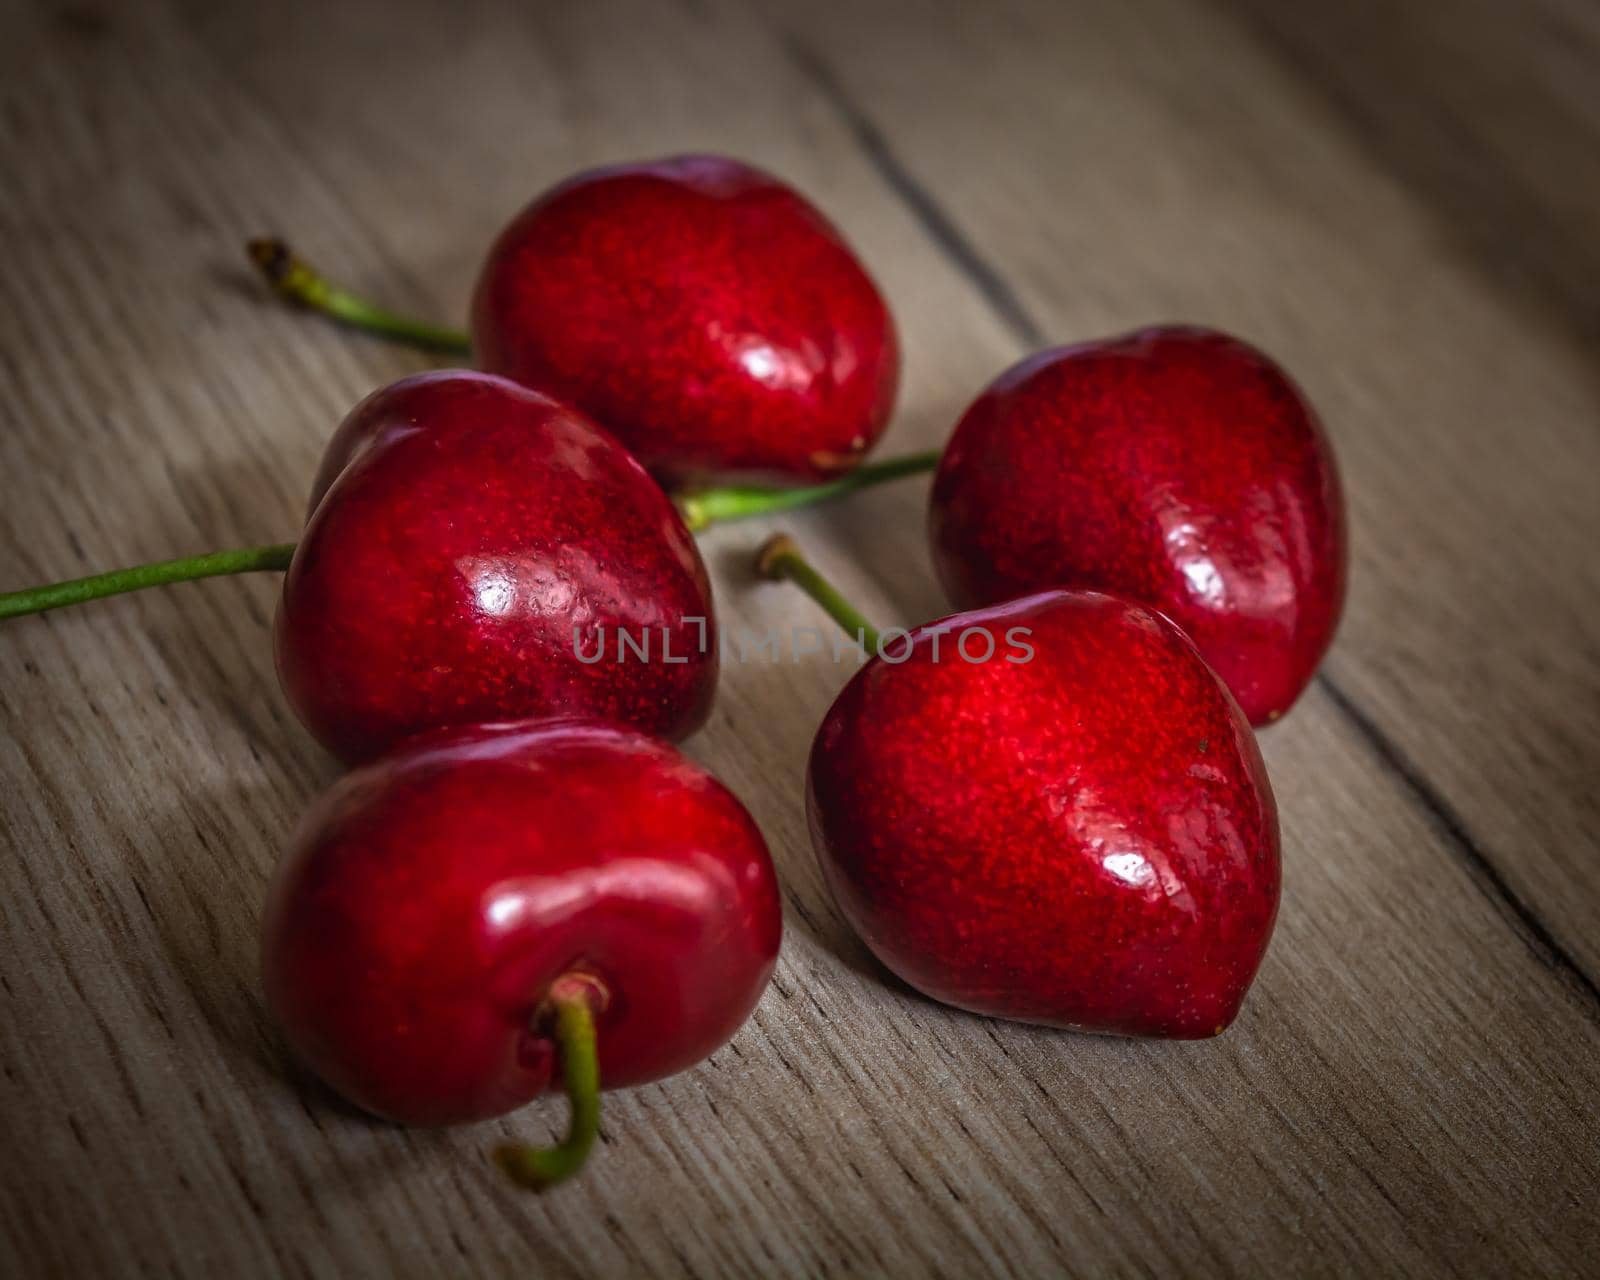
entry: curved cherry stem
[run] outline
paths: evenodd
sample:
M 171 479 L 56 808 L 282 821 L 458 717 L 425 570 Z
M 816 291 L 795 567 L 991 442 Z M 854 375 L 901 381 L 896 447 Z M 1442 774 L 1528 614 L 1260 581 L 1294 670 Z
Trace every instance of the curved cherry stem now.
M 792 488 L 761 486 L 726 486 L 679 494 L 674 499 L 688 528 L 697 532 L 716 522 L 740 519 L 808 506 L 891 480 L 933 470 L 938 466 L 942 451 L 931 450 L 862 465 L 838 479 L 817 485 Z
M 787 580 L 797 585 L 843 629 L 871 653 L 881 652 L 881 638 L 877 630 L 840 594 L 838 590 L 809 563 L 793 538 L 779 533 L 766 541 L 757 553 L 756 568 L 759 575 L 769 580 Z
M 0 619 L 32 614 L 155 586 L 203 578 L 249 572 L 286 570 L 291 560 L 295 543 L 242 548 L 154 563 L 0 594 Z
M 502 1146 L 493 1153 L 497 1163 L 506 1175 L 521 1186 L 540 1192 L 572 1177 L 583 1167 L 598 1135 L 600 1112 L 600 1085 L 594 1014 L 605 1002 L 605 991 L 598 981 L 586 975 L 569 974 L 553 983 L 548 1002 L 554 1017 L 554 1036 L 561 1054 L 565 1089 L 572 1112 L 567 1135 L 560 1143 L 543 1148 L 516 1144 Z
M 252 260 L 278 294 L 296 304 L 328 316 L 348 326 L 440 353 L 465 355 L 471 352 L 471 336 L 460 330 L 431 324 L 394 313 L 362 298 L 331 281 L 289 249 L 283 241 L 270 237 L 250 241 L 247 249 Z

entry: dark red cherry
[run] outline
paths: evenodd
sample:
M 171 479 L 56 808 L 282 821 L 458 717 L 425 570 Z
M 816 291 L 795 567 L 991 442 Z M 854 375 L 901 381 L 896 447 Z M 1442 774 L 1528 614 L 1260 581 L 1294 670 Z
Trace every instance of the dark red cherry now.
M 539 198 L 504 229 L 478 280 L 472 314 L 472 340 L 479 364 L 573 404 L 615 434 L 659 478 L 676 483 L 734 474 L 794 483 L 824 480 L 850 470 L 879 436 L 890 414 L 898 382 L 899 356 L 895 329 L 883 299 L 855 255 L 818 211 L 785 183 L 740 162 L 713 156 L 691 156 L 580 173 Z
M 682 1071 L 722 1046 L 747 1018 L 768 982 L 780 946 L 781 914 L 775 875 L 761 835 L 740 803 L 708 773 L 659 741 L 619 728 L 574 722 L 454 726 L 421 736 L 336 781 L 302 821 L 272 886 L 264 926 L 262 962 L 269 1006 L 297 1054 L 337 1092 L 369 1111 L 409 1124 L 447 1124 L 494 1116 L 521 1106 L 560 1082 L 560 1052 L 551 1010 L 566 989 L 585 996 L 602 1087 L 636 1085 Z
M 277 668 L 291 704 L 313 734 L 347 761 L 368 758 L 407 735 L 440 725 L 529 716 L 584 715 L 676 738 L 697 729 L 709 711 L 719 665 L 709 582 L 693 540 L 667 497 L 619 443 L 574 411 L 505 379 L 451 370 L 408 378 L 365 399 L 339 429 L 318 482 L 319 497 L 286 577 L 276 625 Z
M 937 570 L 952 600 L 960 607 L 991 603 L 1058 585 L 1111 592 L 1157 608 L 1184 629 L 1257 725 L 1284 713 L 1307 685 L 1330 642 L 1342 609 L 1346 576 L 1345 516 L 1337 468 L 1317 416 L 1282 369 L 1261 352 L 1228 336 L 1204 329 L 1167 327 L 1040 353 L 1007 371 L 966 411 L 944 455 L 930 498 L 930 531 Z
M 1095 1032 L 1185 1038 L 1217 1035 L 1234 1019 L 1267 947 L 1279 905 L 1280 863 L 1276 806 L 1253 734 L 1234 700 L 1181 631 L 1156 612 L 1097 592 L 1052 591 L 934 621 L 887 641 L 864 629 L 873 656 L 838 695 L 814 739 L 808 767 L 808 814 L 814 847 L 841 912 L 884 965 L 927 996 L 981 1014 Z M 762 548 L 760 572 L 796 581 L 851 633 L 862 633 L 863 621 L 781 536 Z

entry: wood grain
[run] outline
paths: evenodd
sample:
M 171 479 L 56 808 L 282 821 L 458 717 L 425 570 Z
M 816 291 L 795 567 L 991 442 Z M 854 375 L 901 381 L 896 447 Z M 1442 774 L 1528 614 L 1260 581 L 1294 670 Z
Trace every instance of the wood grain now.
M 985 1021 L 932 1006 L 886 980 L 833 913 L 810 855 L 799 801 L 804 749 L 845 670 L 820 661 L 730 664 L 713 723 L 691 748 L 747 800 L 770 839 L 786 889 L 787 945 L 773 989 L 736 1041 L 696 1072 L 608 1099 L 604 1146 L 581 1183 L 540 1199 L 508 1191 L 482 1157 L 497 1136 L 553 1133 L 557 1105 L 453 1132 L 400 1131 L 350 1114 L 289 1064 L 261 1008 L 253 953 L 261 891 L 290 825 L 333 768 L 291 720 L 270 670 L 271 580 L 213 581 L 10 624 L 0 636 L 0 1140 L 0 1254 L 18 1274 L 596 1275 L 1593 1273 L 1600 1068 L 1600 881 L 1593 782 L 1600 759 L 1597 373 L 1582 304 L 1556 283 L 1600 260 L 1579 209 L 1600 177 L 1568 165 L 1569 204 L 1537 163 L 1502 165 L 1488 234 L 1457 227 L 1459 156 L 1418 151 L 1590 136 L 1595 80 L 1573 76 L 1583 42 L 1527 38 L 1509 11 L 1478 3 L 1421 83 L 1402 75 L 1405 48 L 1436 45 L 1421 0 L 1392 46 L 1370 13 L 1300 25 L 1264 5 L 1163 0 L 1097 5 L 630 4 L 50 5 L 7 0 L 0 57 L 0 475 L 5 584 L 290 534 L 322 439 L 359 395 L 422 361 L 271 306 L 243 271 L 242 239 L 277 229 L 356 284 L 402 307 L 459 316 L 485 241 L 531 192 L 578 166 L 674 150 L 717 149 L 753 157 L 809 191 L 863 249 L 902 320 L 909 361 L 903 409 L 884 450 L 939 443 L 971 394 L 1026 347 L 1171 317 L 1225 324 L 1280 353 L 1322 408 L 1346 469 L 1357 535 L 1350 614 L 1323 681 L 1264 743 L 1285 819 L 1287 884 L 1279 935 L 1239 1025 L 1198 1046 L 1102 1041 Z M 909 623 L 943 610 L 922 549 L 920 483 L 785 520 L 874 619 Z M 727 625 L 816 624 L 804 600 L 751 581 L 744 562 L 769 526 L 758 522 L 705 537 Z M 1379 138 L 1373 99 L 1393 118 L 1429 123 Z M 1507 73 L 1479 110 L 1506 31 Z

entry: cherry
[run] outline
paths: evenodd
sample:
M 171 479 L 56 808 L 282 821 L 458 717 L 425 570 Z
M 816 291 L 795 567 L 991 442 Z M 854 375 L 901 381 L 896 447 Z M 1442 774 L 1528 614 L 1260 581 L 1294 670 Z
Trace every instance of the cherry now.
M 324 279 L 276 240 L 255 241 L 251 254 L 281 293 L 344 321 L 436 349 L 475 350 L 481 365 L 572 404 L 615 433 L 662 482 L 680 486 L 732 475 L 792 484 L 824 481 L 850 471 L 883 432 L 896 395 L 900 360 L 894 324 L 878 289 L 834 227 L 795 190 L 753 167 L 720 156 L 687 156 L 580 172 L 538 198 L 500 233 L 475 287 L 471 336 L 411 321 L 365 302 Z
M 278 671 L 290 703 L 313 734 L 347 761 L 367 758 L 413 732 L 443 724 L 578 713 L 676 737 L 694 731 L 709 712 L 718 666 L 709 580 L 693 540 L 669 500 L 620 444 L 573 411 L 510 381 L 479 373 L 447 371 L 409 377 L 362 401 L 334 436 L 310 518 L 285 579 L 275 630 Z
M 931 465 L 921 456 L 862 466 L 835 481 L 804 488 L 725 487 L 680 494 L 677 509 L 617 441 L 573 411 L 506 379 L 463 371 L 444 371 L 410 377 L 370 395 L 349 414 L 331 439 L 314 484 L 304 541 L 206 553 L 0 594 L 0 620 L 146 588 L 224 574 L 290 569 L 277 619 L 278 667 L 288 699 L 313 733 L 347 761 L 369 757 L 403 736 L 439 724 L 528 715 L 582 714 L 629 723 L 668 736 L 684 736 L 703 723 L 716 685 L 717 649 L 709 582 L 687 528 L 813 503 Z
M 878 958 L 911 986 L 934 999 L 982 1014 L 1097 1032 L 1185 1038 L 1217 1035 L 1233 1021 L 1269 942 L 1279 900 L 1280 866 L 1276 806 L 1253 733 L 1232 698 L 1178 627 L 1148 608 L 1093 591 L 1053 590 L 931 622 L 885 643 L 781 536 L 762 549 L 762 574 L 796 581 L 876 655 L 855 674 L 830 708 L 814 740 L 808 766 L 807 807 L 814 846 L 839 909 Z
M 1186 632 L 1256 725 L 1277 719 L 1302 692 L 1330 644 L 1344 601 L 1347 554 L 1343 502 L 1335 461 L 1315 414 L 1283 370 L 1261 352 L 1233 338 L 1207 329 L 1164 327 L 1040 353 L 1009 369 L 970 406 L 947 446 L 932 489 L 929 524 L 936 569 L 957 607 L 989 604 L 1055 586 L 1107 591 L 1158 609 Z
M 498 1153 L 503 1168 L 530 1186 L 549 1185 L 580 1165 L 599 1124 L 597 1090 L 641 1084 L 684 1070 L 721 1047 L 747 1018 L 768 982 L 780 946 L 781 914 L 775 874 L 760 833 L 740 803 L 712 776 L 660 741 L 610 725 L 548 721 L 447 727 L 420 736 L 336 781 L 304 818 L 276 875 L 264 919 L 262 963 L 269 1006 L 298 1056 L 337 1092 L 368 1111 L 406 1124 L 445 1125 L 501 1115 L 543 1094 L 562 1071 L 573 1107 L 572 1133 L 560 1147 L 542 1151 L 513 1147 Z

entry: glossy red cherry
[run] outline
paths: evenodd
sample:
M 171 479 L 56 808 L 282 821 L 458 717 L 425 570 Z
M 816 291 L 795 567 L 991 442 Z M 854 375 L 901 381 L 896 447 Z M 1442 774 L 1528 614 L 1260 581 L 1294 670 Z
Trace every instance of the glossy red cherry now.
M 710 775 L 659 741 L 616 728 L 573 721 L 451 727 L 421 736 L 336 782 L 304 818 L 273 883 L 264 924 L 262 962 L 269 1005 L 297 1054 L 337 1092 L 369 1111 L 408 1124 L 446 1124 L 498 1116 L 550 1089 L 562 1057 L 552 1010 L 575 990 L 583 994 L 604 1088 L 638 1085 L 686 1069 L 724 1044 L 747 1018 L 768 982 L 779 947 L 782 918 L 774 872 L 760 833 L 738 801 Z
M 368 758 L 409 734 L 439 725 L 528 716 L 585 715 L 676 737 L 692 732 L 708 714 L 718 668 L 709 580 L 692 538 L 664 493 L 614 439 L 571 410 L 505 379 L 452 370 L 408 378 L 365 399 L 337 432 L 318 484 L 322 491 L 288 570 L 276 623 L 277 668 L 292 706 L 314 735 L 347 761 Z
M 885 966 L 932 998 L 978 1013 L 1088 1031 L 1181 1038 L 1217 1035 L 1234 1019 L 1267 947 L 1279 903 L 1280 863 L 1276 806 L 1252 731 L 1229 694 L 1180 630 L 1152 610 L 1095 592 L 1053 591 L 935 621 L 892 640 L 852 678 L 829 710 L 814 740 L 807 775 L 811 834 L 828 884 L 843 914 Z M 804 582 L 781 543 L 767 547 L 763 569 Z
M 655 475 L 674 483 L 728 474 L 757 475 L 791 483 L 825 480 L 850 469 L 881 434 L 890 413 L 898 383 L 899 351 L 892 319 L 874 283 L 835 229 L 795 190 L 750 166 L 716 156 L 691 156 L 582 172 L 540 197 L 504 229 L 481 272 L 473 304 L 472 341 L 479 364 L 573 404 L 614 433 Z
M 992 603 L 1053 586 L 1108 591 L 1157 608 L 1184 629 L 1256 725 L 1274 720 L 1296 701 L 1328 648 L 1342 609 L 1346 577 L 1345 515 L 1337 468 L 1318 419 L 1284 371 L 1255 348 L 1212 330 L 1168 327 L 1041 353 L 1007 371 L 967 410 L 946 450 L 931 493 L 930 532 L 938 575 L 958 607 Z

